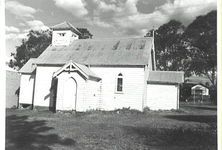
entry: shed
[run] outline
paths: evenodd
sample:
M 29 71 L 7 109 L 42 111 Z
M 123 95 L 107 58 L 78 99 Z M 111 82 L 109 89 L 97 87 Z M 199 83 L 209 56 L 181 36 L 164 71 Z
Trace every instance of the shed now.
M 147 85 L 147 105 L 150 109 L 154 110 L 165 109 L 171 110 L 169 109 L 179 109 L 179 93 L 180 83 L 183 83 L 184 79 L 184 72 L 170 71 L 150 71 L 148 76 Z

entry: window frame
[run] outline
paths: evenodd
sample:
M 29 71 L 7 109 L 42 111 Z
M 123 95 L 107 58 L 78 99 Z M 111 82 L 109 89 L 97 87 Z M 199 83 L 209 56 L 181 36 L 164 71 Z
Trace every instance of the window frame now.
M 119 94 L 123 94 L 124 92 L 124 78 L 122 73 L 119 73 L 116 78 L 115 85 L 115 93 Z M 120 91 L 118 91 L 118 87 L 119 79 L 122 79 L 122 90 Z

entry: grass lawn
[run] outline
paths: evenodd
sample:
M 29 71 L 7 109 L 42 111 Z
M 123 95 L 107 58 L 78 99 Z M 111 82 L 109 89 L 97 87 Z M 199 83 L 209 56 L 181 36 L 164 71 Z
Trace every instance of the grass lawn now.
M 46 111 L 35 111 L 29 110 L 7 109 L 6 112 L 6 149 L 27 150 L 34 150 L 38 149 L 45 150 L 55 149 L 56 150 L 67 149 L 74 150 L 87 149 L 91 150 L 96 149 L 103 150 L 120 150 L 124 149 L 131 150 L 141 149 L 152 150 L 209 150 L 217 150 L 217 144 L 216 109 L 201 108 L 195 107 L 190 107 L 186 106 L 181 108 L 181 111 L 177 112 L 154 112 L 152 111 L 144 113 L 128 110 L 116 112 L 98 112 L 78 113 L 74 114 L 68 113 L 53 113 Z

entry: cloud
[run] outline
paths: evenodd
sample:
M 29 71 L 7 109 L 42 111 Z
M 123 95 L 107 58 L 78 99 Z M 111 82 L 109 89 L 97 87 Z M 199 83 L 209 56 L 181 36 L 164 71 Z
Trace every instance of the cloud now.
M 8 33 L 6 35 L 6 40 L 22 41 L 20 40 L 25 39 L 27 39 L 27 35 L 30 30 L 45 30 L 49 29 L 49 27 L 45 25 L 44 24 L 42 21 L 38 20 L 33 20 L 29 21 L 25 21 L 22 26 L 27 28 L 22 31 L 15 27 L 11 26 L 10 27 L 6 26 L 6 30 Z
M 21 31 L 19 29 L 13 26 L 5 26 L 5 31 L 8 32 L 19 33 Z
M 29 33 L 8 33 L 10 34 L 6 34 L 6 40 L 16 40 L 14 41 L 25 39 L 27 38 L 27 34 Z
M 27 32 L 30 30 L 45 30 L 49 29 L 49 27 L 45 25 L 44 24 L 42 21 L 38 20 L 34 20 L 30 21 L 26 21 L 25 23 L 28 27 L 29 28 L 24 31 Z
M 48 26 L 44 25 L 44 23 L 42 21 L 38 20 L 33 20 L 29 21 L 24 21 L 22 25 L 22 26 L 26 28 L 27 29 L 22 30 L 22 31 L 15 27 L 11 26 L 6 26 L 5 28 L 7 33 L 6 34 L 6 40 L 22 41 L 20 40 L 25 39 L 27 39 L 27 35 L 30 30 L 48 30 L 49 28 Z
M 153 12 L 145 13 L 140 13 L 143 11 L 138 11 L 137 2 L 138 4 L 139 0 L 128 0 L 124 1 L 120 0 L 109 2 L 105 0 L 92 0 L 96 6 L 94 10 L 93 16 L 91 16 L 91 23 L 100 27 L 107 28 L 112 27 L 119 31 L 121 34 L 130 35 L 144 35 L 144 32 L 149 30 L 153 28 L 153 27 L 157 28 L 161 25 L 173 19 L 180 21 L 185 25 L 187 25 L 193 21 L 197 16 L 206 14 L 211 10 L 215 10 L 217 7 L 217 0 L 198 0 L 192 1 L 192 3 L 187 0 L 181 0 L 167 1 L 159 6 L 155 8 Z
M 206 14 L 207 13 L 211 10 L 216 10 L 217 8 L 217 1 L 215 0 L 196 0 L 191 2 L 193 3 L 187 2 L 187 0 L 176 0 L 172 3 L 169 2 L 163 5 L 158 8 L 158 11 L 166 15 L 170 18 L 178 20 L 182 22 L 186 25 L 192 22 L 197 16 Z
M 83 16 L 88 14 L 88 12 L 86 8 L 85 7 L 85 2 L 82 0 L 54 0 L 56 6 L 61 8 L 64 9 L 64 10 L 69 12 L 73 14 L 72 15 L 79 18 Z
M 37 11 L 37 10 L 31 7 L 27 6 L 24 5 L 16 1 L 6 1 L 5 7 L 7 11 L 8 11 L 18 17 L 23 18 L 23 17 L 28 18 L 32 18 L 35 16 L 33 16 Z

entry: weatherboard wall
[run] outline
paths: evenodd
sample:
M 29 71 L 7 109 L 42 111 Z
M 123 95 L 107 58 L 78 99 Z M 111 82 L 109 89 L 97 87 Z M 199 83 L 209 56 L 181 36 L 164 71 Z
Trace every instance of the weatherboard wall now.
M 54 67 L 42 66 L 38 66 L 36 70 L 36 78 L 35 85 L 34 102 L 34 106 L 38 106 L 49 107 L 50 103 L 51 91 L 52 77 L 54 72 L 55 72 L 61 67 Z
M 76 100 L 70 98 L 70 101 L 74 101 L 72 109 L 78 111 L 83 111 L 99 109 L 104 110 L 112 110 L 124 108 L 136 109 L 142 111 L 144 107 L 148 107 L 153 110 L 164 109 L 162 110 L 177 109 L 178 107 L 178 86 L 169 84 L 150 84 L 145 82 L 148 75 L 148 69 L 150 69 L 148 66 L 144 68 L 144 66 L 139 67 L 134 66 L 134 67 L 121 66 L 117 67 L 111 66 L 91 66 L 90 69 L 102 80 L 98 81 L 87 80 L 84 76 L 79 73 L 75 72 L 63 72 L 58 75 L 57 93 L 56 102 L 56 110 L 66 110 L 63 106 L 65 83 L 66 80 L 71 77 L 76 81 L 77 85 L 77 96 Z M 34 106 L 41 106 L 50 107 L 50 98 L 52 97 L 51 88 L 53 73 L 57 71 L 61 67 L 54 67 L 38 66 L 36 72 L 35 94 L 34 99 Z M 116 92 L 118 74 L 120 73 L 123 75 L 123 92 Z
M 19 104 L 32 104 L 33 99 L 33 95 L 34 85 L 35 75 L 33 74 L 21 74 L 20 83 L 20 89 L 19 100 Z
M 17 107 L 18 103 L 18 95 L 16 93 L 18 92 L 20 85 L 20 76 L 18 72 L 14 71 L 6 70 L 6 108 Z
M 73 41 L 80 38 L 79 37 L 79 36 L 71 31 L 72 30 L 57 30 L 59 31 L 55 30 L 57 31 L 53 31 L 52 40 L 52 45 L 68 45 Z
M 148 83 L 147 86 L 147 101 L 146 106 L 152 110 L 165 110 L 178 109 L 179 107 L 179 102 L 178 98 L 179 87 L 178 85 L 166 84 L 152 84 Z
M 143 91 L 144 85 L 144 67 L 135 68 L 137 67 L 91 67 L 90 69 L 103 80 L 98 81 L 86 80 L 79 74 L 75 72 L 70 73 L 66 72 L 61 73 L 58 77 L 58 88 L 57 93 L 56 110 L 65 110 L 63 106 L 65 83 L 68 78 L 72 78 L 76 81 L 77 85 L 76 101 L 70 99 L 73 103 L 73 110 L 82 111 L 101 109 L 104 110 L 111 110 L 124 108 L 128 108 L 142 110 Z M 116 91 L 117 77 L 119 73 L 123 73 L 123 92 L 118 94 Z M 74 107 L 74 103 L 77 105 Z
M 79 73 L 75 72 L 67 73 L 69 72 L 62 72 L 58 77 L 57 93 L 56 106 L 56 110 L 67 110 L 65 107 L 65 103 L 64 99 L 65 97 L 64 93 L 70 92 L 76 95 L 76 98 L 70 97 L 70 106 L 69 110 L 73 110 L 80 111 L 84 110 L 85 106 L 83 103 L 84 101 L 84 91 L 86 87 L 86 82 L 85 80 Z M 76 89 L 74 88 L 72 89 L 68 89 L 64 86 L 66 86 L 66 83 L 69 78 L 71 78 L 75 83 L 76 81 Z M 65 90 L 69 90 L 70 91 L 65 91 Z M 76 90 L 74 91 L 73 91 L 74 89 Z
M 78 109 L 82 108 L 84 108 L 80 110 L 84 111 L 91 110 L 96 110 L 101 109 L 101 86 L 100 81 L 96 81 L 88 80 L 86 82 L 86 87 L 84 91 L 84 96 L 85 96 L 82 104 L 80 108 Z
M 144 85 L 144 67 L 140 66 L 142 67 L 91 67 L 90 69 L 97 75 L 101 78 L 102 78 L 101 83 L 101 102 L 100 100 L 101 109 L 106 110 L 111 110 L 124 108 L 128 108 L 133 109 L 142 110 L 143 97 Z M 123 92 L 116 92 L 117 80 L 118 75 L 120 72 L 123 76 Z

